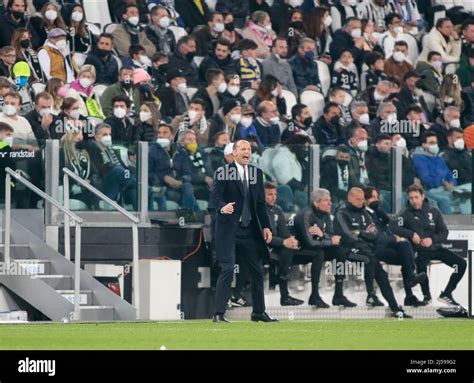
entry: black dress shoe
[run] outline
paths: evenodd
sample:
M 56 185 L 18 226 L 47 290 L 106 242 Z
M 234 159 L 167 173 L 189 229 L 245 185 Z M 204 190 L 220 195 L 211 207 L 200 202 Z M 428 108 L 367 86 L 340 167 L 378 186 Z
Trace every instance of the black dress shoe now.
M 333 297 L 332 304 L 334 306 L 355 307 L 357 306 L 357 304 L 348 300 L 345 296 L 340 296 L 342 297 Z
M 324 302 L 320 296 L 315 296 L 311 295 L 308 301 L 308 303 L 310 306 L 314 306 L 318 308 L 329 308 L 330 306 L 326 303 Z
M 410 295 L 412 296 L 406 296 L 404 302 L 404 306 L 411 306 L 416 307 L 423 306 L 423 302 L 419 301 L 417 297 L 414 295 Z
M 278 322 L 278 319 L 274 318 L 273 318 L 265 312 L 261 313 L 253 313 L 252 311 L 251 317 L 251 321 L 258 322 Z
M 217 314 L 213 316 L 213 320 L 211 320 L 215 323 L 222 323 L 220 322 L 227 323 L 232 323 L 222 314 Z
M 281 306 L 295 306 L 300 305 L 304 303 L 304 301 L 294 298 L 290 296 L 288 296 L 284 298 L 281 298 L 280 302 Z

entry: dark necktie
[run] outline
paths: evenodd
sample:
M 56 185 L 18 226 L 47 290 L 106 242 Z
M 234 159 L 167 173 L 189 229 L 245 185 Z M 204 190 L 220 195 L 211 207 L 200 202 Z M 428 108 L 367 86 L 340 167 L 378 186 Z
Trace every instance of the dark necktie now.
M 241 221 L 242 226 L 247 227 L 250 223 L 251 219 L 250 202 L 250 195 L 248 181 L 247 172 L 247 168 L 244 168 L 243 176 L 243 180 L 244 200 L 242 212 Z

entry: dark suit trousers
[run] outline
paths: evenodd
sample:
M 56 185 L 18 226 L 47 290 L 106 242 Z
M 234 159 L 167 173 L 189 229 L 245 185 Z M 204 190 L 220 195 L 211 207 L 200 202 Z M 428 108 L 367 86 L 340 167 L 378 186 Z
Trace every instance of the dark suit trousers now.
M 235 249 L 227 262 L 219 261 L 220 272 L 216 286 L 216 295 L 215 314 L 221 314 L 225 313 L 227 307 L 227 303 L 231 295 L 231 286 L 233 278 L 236 255 L 245 262 L 250 273 L 252 281 L 252 296 L 253 312 L 262 314 L 265 310 L 264 295 L 264 282 L 262 258 L 258 251 L 258 236 L 261 235 L 257 226 L 251 223 L 249 227 L 245 228 L 238 227 L 235 239 Z

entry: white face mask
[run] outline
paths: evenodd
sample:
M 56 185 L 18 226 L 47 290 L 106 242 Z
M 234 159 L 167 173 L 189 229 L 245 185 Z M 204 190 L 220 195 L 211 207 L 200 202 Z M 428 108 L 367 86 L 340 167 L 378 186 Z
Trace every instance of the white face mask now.
M 217 87 L 218 94 L 219 93 L 224 93 L 227 89 L 227 83 L 225 82 L 221 82 Z
M 83 19 L 83 13 L 79 11 L 74 11 L 71 15 L 71 19 L 75 22 L 81 22 Z
M 147 122 L 152 117 L 152 113 L 144 111 L 141 111 L 139 114 L 140 121 L 143 122 Z
M 79 82 L 82 88 L 88 88 L 91 84 L 92 86 L 93 81 L 91 79 L 87 78 L 83 78 L 79 79 Z
M 132 25 L 135 26 L 139 24 L 139 17 L 137 16 L 133 16 L 128 18 L 128 22 Z
M 357 29 L 353 29 L 350 34 L 351 34 L 351 37 L 356 38 L 362 37 L 361 36 L 362 33 L 360 28 L 355 28 Z
M 139 62 L 143 65 L 149 67 L 151 67 L 152 66 L 152 62 L 150 58 L 144 55 L 140 55 L 139 58 Z
M 358 3 L 358 1 L 356 0 L 347 0 L 347 4 L 350 6 L 356 6 Z
M 10 137 L 5 137 L 3 140 L 4 143 L 11 147 L 13 144 L 13 136 L 8 136 Z
M 332 18 L 331 16 L 327 16 L 324 20 L 324 26 L 328 27 L 331 26 L 332 22 Z
M 213 29 L 216 33 L 220 33 L 224 31 L 225 25 L 222 23 L 216 23 L 213 28 Z
M 365 114 L 360 115 L 359 120 L 360 123 L 364 125 L 368 125 L 370 122 L 370 118 L 368 113 L 363 113 Z
M 4 114 L 9 117 L 16 115 L 17 111 L 17 108 L 15 106 L 11 105 L 5 105 L 3 109 Z
M 300 7 L 302 5 L 303 1 L 304 0 L 289 0 L 289 5 L 295 8 L 296 7 Z
M 61 52 L 66 53 L 69 51 L 69 48 L 67 43 L 66 40 L 59 40 L 56 44 L 56 46 Z
M 458 150 L 463 150 L 465 147 L 465 143 L 463 139 L 461 138 L 457 139 L 454 143 L 454 147 Z
M 116 107 L 115 109 L 114 107 L 114 116 L 120 119 L 124 118 L 126 116 L 127 112 L 125 108 L 120 107 Z
M 460 120 L 461 119 L 453 119 L 452 121 L 451 119 L 450 126 L 452 128 L 460 128 L 461 125 Z
M 407 145 L 406 140 L 402 137 L 401 136 L 397 142 L 396 141 L 396 145 L 398 148 L 405 149 L 406 149 Z
M 232 96 L 236 96 L 240 91 L 240 87 L 236 86 L 229 86 L 227 89 L 227 90 Z
M 245 128 L 247 128 L 252 124 L 253 120 L 252 118 L 243 116 L 240 122 L 240 124 Z
M 431 153 L 431 154 L 436 156 L 438 154 L 439 150 L 439 146 L 436 144 L 429 146 L 428 149 L 429 153 Z
M 394 27 L 393 30 L 395 34 L 399 35 L 403 33 L 403 27 Z
M 393 53 L 393 58 L 396 62 L 400 63 L 405 61 L 406 57 L 404 53 L 397 51 Z
M 373 96 L 374 94 L 374 99 L 377 101 L 381 101 L 385 99 L 386 97 L 382 95 L 376 90 L 375 89 Z
M 396 113 L 392 113 L 390 114 L 389 114 L 387 118 L 387 122 L 390 124 L 393 124 L 397 122 L 397 117 Z
M 49 10 L 45 12 L 45 17 L 50 21 L 54 21 L 57 17 L 58 16 L 57 11 L 53 10 Z
M 272 30 L 272 25 L 271 23 L 263 27 L 266 31 L 268 33 L 270 33 Z
M 42 108 L 41 110 L 40 108 L 39 114 L 41 117 L 45 117 L 51 114 L 51 108 Z
M 112 137 L 109 135 L 102 137 L 101 142 L 103 145 L 107 146 L 111 146 L 112 144 Z
M 273 116 L 270 120 L 271 124 L 274 125 L 278 124 L 280 120 L 280 118 L 276 116 L 274 118 Z
M 230 116 L 230 121 L 231 119 L 232 123 L 237 124 L 241 121 L 242 117 L 241 114 L 234 114 Z
M 365 152 L 368 150 L 368 142 L 367 140 L 363 140 L 359 142 L 358 141 L 357 147 L 358 147 L 360 151 Z
M 158 138 L 156 141 L 162 148 L 167 149 L 170 145 L 170 140 L 167 138 Z
M 274 88 L 271 92 L 271 95 L 275 97 L 279 95 L 279 93 L 278 88 Z
M 186 93 L 187 87 L 187 86 L 186 82 L 182 82 L 184 83 L 179 83 L 177 86 L 177 90 L 182 93 Z
M 159 26 L 164 29 L 166 29 L 168 28 L 170 24 L 170 20 L 169 17 L 166 16 L 159 19 Z
M 80 116 L 80 112 L 77 108 L 76 110 L 71 110 L 69 113 L 69 117 L 74 120 L 78 120 Z
M 188 113 L 189 118 L 192 120 L 193 120 L 197 117 L 198 113 L 197 111 L 193 110 L 189 110 Z

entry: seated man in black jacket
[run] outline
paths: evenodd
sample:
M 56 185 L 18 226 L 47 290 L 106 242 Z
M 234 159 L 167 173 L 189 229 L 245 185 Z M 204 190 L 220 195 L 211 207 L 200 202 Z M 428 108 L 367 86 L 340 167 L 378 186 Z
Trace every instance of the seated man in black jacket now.
M 56 125 L 57 117 L 51 113 L 51 109 L 53 101 L 52 96 L 46 92 L 41 92 L 35 96 L 35 109 L 28 113 L 25 117 L 31 125 L 34 135 L 40 146 L 43 146 L 45 140 L 52 139 L 60 139 L 63 133 L 57 133 L 54 128 Z
M 349 191 L 348 196 L 347 203 L 339 207 L 336 212 L 334 220 L 335 233 L 341 236 L 341 251 L 348 257 L 357 257 L 365 262 L 364 273 L 364 277 L 368 294 L 366 302 L 368 307 L 385 306 L 376 295 L 374 285 L 374 278 L 378 285 L 382 294 L 387 301 L 392 312 L 392 316 L 399 318 L 410 318 L 398 305 L 395 298 L 386 272 L 385 272 L 375 254 L 376 241 L 380 235 L 380 231 L 377 228 L 368 212 L 364 207 L 364 193 L 362 189 L 355 187 Z
M 291 235 L 287 225 L 284 213 L 280 206 L 276 205 L 277 195 L 277 190 L 276 185 L 270 182 L 264 183 L 265 196 L 265 200 L 269 217 L 272 233 L 272 240 L 269 245 L 271 253 L 278 257 L 279 265 L 279 272 L 280 302 L 282 306 L 287 306 L 302 305 L 304 301 L 291 297 L 288 290 L 288 281 L 291 268 L 294 251 L 298 248 L 298 242 L 293 235 Z
M 161 103 L 160 111 L 161 117 L 169 122 L 177 116 L 181 115 L 187 111 L 190 101 L 186 93 L 187 85 L 184 73 L 180 69 L 170 68 L 166 76 L 166 80 L 170 86 L 165 87 L 165 86 L 162 87 L 154 94 L 159 98 Z
M 112 127 L 112 139 L 118 143 L 123 144 L 139 141 L 140 139 L 140 132 L 139 128 L 128 116 L 131 104 L 129 98 L 123 95 L 117 95 L 112 100 L 113 114 L 107 118 L 104 122 Z
M 235 73 L 235 67 L 233 59 L 231 57 L 231 45 L 229 41 L 223 38 L 217 40 L 214 45 L 215 45 L 212 54 L 211 52 L 205 56 L 199 67 L 199 78 L 202 83 L 206 83 L 206 75 L 208 70 L 212 68 L 221 69 L 224 73 L 225 76 L 231 73 Z
M 303 249 L 314 252 L 311 268 L 311 274 L 312 292 L 308 304 L 320 308 L 329 308 L 329 305 L 324 302 L 319 293 L 319 283 L 321 270 L 325 260 L 337 260 L 332 264 L 336 265 L 334 272 L 336 281 L 335 292 L 332 302 L 333 305 L 339 305 L 347 307 L 356 307 L 355 303 L 349 301 L 343 294 L 343 282 L 345 277 L 344 272 L 340 272 L 340 262 L 344 263 L 345 259 L 343 253 L 338 250 L 342 236 L 335 235 L 330 214 L 332 205 L 329 191 L 325 189 L 317 189 L 311 193 L 311 205 L 299 211 L 294 219 L 294 223 L 296 236 Z
M 313 135 L 319 145 L 326 146 L 336 146 L 342 144 L 345 140 L 346 137 L 340 125 L 341 111 L 338 104 L 329 101 L 324 107 L 323 114 L 312 127 Z
M 438 299 L 442 302 L 451 305 L 459 305 L 454 299 L 452 293 L 455 289 L 465 273 L 467 265 L 466 261 L 460 256 L 452 252 L 448 249 L 442 247 L 442 243 L 447 239 L 449 233 L 440 211 L 436 208 L 430 206 L 424 194 L 423 187 L 416 185 L 412 185 L 407 190 L 409 201 L 409 206 L 401 215 L 402 219 L 398 221 L 400 225 L 396 229 L 396 234 L 404 237 L 411 241 L 415 250 L 418 254 L 416 260 L 417 272 L 426 272 L 429 264 L 431 260 L 439 260 L 453 268 L 454 270 L 445 289 L 441 293 Z M 429 304 L 431 301 L 431 296 L 428 278 L 420 284 L 424 295 L 424 304 Z
M 332 41 L 330 45 L 330 54 L 333 61 L 336 61 L 341 55 L 343 49 L 348 49 L 353 53 L 354 62 L 359 69 L 362 66 L 365 55 L 363 48 L 365 41 L 362 35 L 362 27 L 361 20 L 355 17 L 349 17 L 346 21 L 345 25 L 334 33 Z
M 83 142 L 84 146 L 88 152 L 92 163 L 102 180 L 100 188 L 106 196 L 117 202 L 121 195 L 124 203 L 133 205 L 135 212 L 138 208 L 137 189 L 137 184 L 136 180 L 132 175 L 129 169 L 125 168 L 112 149 L 112 128 L 107 123 L 101 123 L 96 126 L 94 139 Z
M 375 253 L 378 259 L 390 265 L 402 265 L 401 270 L 403 278 L 403 283 L 406 296 L 404 302 L 404 306 L 418 306 L 423 305 L 412 292 L 412 288 L 419 283 L 427 279 L 426 273 L 415 274 L 414 250 L 410 242 L 392 232 L 393 225 L 395 224 L 381 207 L 378 190 L 374 187 L 365 187 L 364 192 L 366 209 L 372 218 L 380 233 L 375 245 Z
M 96 46 L 91 49 L 85 61 L 84 65 L 89 64 L 93 66 L 96 70 L 96 84 L 112 85 L 116 82 L 119 75 L 119 60 L 113 53 L 113 38 L 111 34 L 103 33 L 100 36 Z
M 440 155 L 445 161 L 447 166 L 453 173 L 457 181 L 458 188 L 461 187 L 466 190 L 465 197 L 470 197 L 472 178 L 472 159 L 471 152 L 465 148 L 465 143 L 463 137 L 463 130 L 459 128 L 451 128 L 447 134 L 448 145 L 446 149 L 444 149 Z

